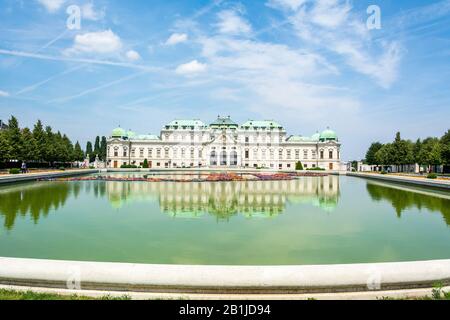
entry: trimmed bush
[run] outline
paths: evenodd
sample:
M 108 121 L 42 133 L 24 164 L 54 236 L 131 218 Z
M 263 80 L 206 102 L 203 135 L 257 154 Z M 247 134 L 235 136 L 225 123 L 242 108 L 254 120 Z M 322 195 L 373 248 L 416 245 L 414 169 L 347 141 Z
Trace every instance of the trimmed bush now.
M 433 173 L 431 173 L 427 175 L 427 179 L 437 179 L 437 177 L 438 179 L 437 174 Z
M 327 170 L 319 167 L 314 167 L 316 168 L 310 168 L 306 170 L 308 171 L 325 171 Z
M 121 168 L 124 169 L 136 169 L 139 168 L 135 165 L 122 165 Z
M 64 167 L 60 167 L 59 169 L 60 171 L 64 171 L 67 169 Z
M 299 171 L 304 170 L 303 166 L 301 162 L 297 162 L 296 165 L 295 169 Z
M 145 159 L 143 163 L 143 167 L 144 169 L 148 169 L 149 168 L 149 164 L 147 159 Z
M 9 170 L 9 174 L 19 174 L 21 173 L 20 169 L 14 168 Z
M 384 175 L 389 174 L 387 172 L 383 170 L 383 171 L 380 172 L 380 174 Z

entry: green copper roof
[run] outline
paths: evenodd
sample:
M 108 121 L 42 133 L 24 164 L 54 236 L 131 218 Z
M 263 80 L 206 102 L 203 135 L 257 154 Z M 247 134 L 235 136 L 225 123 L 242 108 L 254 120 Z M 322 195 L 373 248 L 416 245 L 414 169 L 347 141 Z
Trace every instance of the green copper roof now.
M 136 133 L 130 130 L 130 131 L 127 132 L 127 137 L 130 139 L 135 137 L 136 135 Z
M 328 129 L 322 132 L 320 136 L 320 140 L 338 140 L 337 134 L 333 131 L 328 128 Z
M 194 120 L 175 120 L 169 123 L 167 126 L 173 127 L 177 126 L 178 127 L 202 127 L 206 125 L 202 122 L 203 121 L 196 119 L 192 119 Z
M 127 136 L 126 135 L 126 134 L 125 130 L 119 127 L 117 128 L 112 131 L 112 135 L 111 136 L 116 138 L 121 137 Z
M 215 128 L 223 128 L 232 127 L 237 128 L 238 126 L 238 124 L 231 120 L 230 116 L 226 117 L 224 117 L 218 116 L 217 120 L 210 124 L 210 127 Z
M 133 140 L 160 140 L 160 137 L 156 135 L 138 135 L 134 137 L 133 136 Z
M 274 121 L 270 120 L 258 121 L 250 120 L 241 125 L 241 127 L 249 127 L 268 128 L 272 128 L 274 129 L 283 128 L 280 124 Z
M 289 142 L 308 142 L 315 141 L 312 138 L 308 137 L 298 136 L 294 135 L 290 137 L 286 140 Z

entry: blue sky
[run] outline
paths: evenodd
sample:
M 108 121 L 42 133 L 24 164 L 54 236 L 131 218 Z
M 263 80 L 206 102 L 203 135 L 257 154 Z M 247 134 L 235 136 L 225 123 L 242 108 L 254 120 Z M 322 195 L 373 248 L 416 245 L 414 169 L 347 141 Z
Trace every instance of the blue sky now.
M 399 129 L 406 138 L 441 136 L 450 126 L 450 1 L 416 1 L 272 0 L 250 1 L 203 0 L 199 1 L 41 0 L 0 0 L 0 119 L 6 120 L 12 114 L 18 116 L 22 125 L 31 126 L 38 118 L 84 143 L 97 135 L 109 135 L 112 129 L 118 126 L 141 133 L 157 133 L 164 124 L 176 118 L 199 118 L 206 122 L 212 121 L 219 115 L 230 115 L 237 123 L 250 119 L 274 119 L 282 123 L 290 134 L 310 135 L 329 126 L 337 132 L 344 145 L 343 154 L 344 159 L 362 158 L 371 141 L 390 141 Z M 381 29 L 370 29 L 366 26 L 368 5 L 377 5 L 381 10 Z M 79 29 L 69 29 L 67 9 L 73 5 L 81 11 L 81 25 Z

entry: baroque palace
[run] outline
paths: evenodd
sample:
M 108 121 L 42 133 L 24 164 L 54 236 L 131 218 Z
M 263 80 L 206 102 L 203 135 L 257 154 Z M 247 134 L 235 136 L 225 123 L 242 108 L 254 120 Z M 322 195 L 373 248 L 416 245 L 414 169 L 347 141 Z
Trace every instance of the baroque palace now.
M 301 162 L 305 169 L 320 168 L 331 170 L 338 170 L 340 165 L 340 151 L 341 145 L 335 132 L 329 129 L 309 137 L 294 135 L 289 136 L 280 124 L 272 120 L 260 121 L 250 120 L 240 125 L 232 121 L 230 117 L 219 117 L 215 121 L 208 125 L 199 120 L 175 120 L 165 126 L 161 131 L 160 135 L 139 135 L 131 131 L 126 131 L 120 127 L 113 130 L 112 135 L 108 140 L 107 155 L 107 167 L 112 168 L 118 168 L 124 165 L 133 165 L 142 166 L 146 159 L 150 168 L 160 169 L 179 168 L 265 168 L 277 170 L 294 170 L 297 162 Z

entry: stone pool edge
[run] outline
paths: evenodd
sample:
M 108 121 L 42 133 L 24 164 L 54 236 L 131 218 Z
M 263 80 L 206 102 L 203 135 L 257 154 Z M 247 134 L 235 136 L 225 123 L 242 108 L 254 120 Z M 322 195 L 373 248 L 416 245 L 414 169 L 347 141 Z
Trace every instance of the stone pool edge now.
M 137 292 L 176 294 L 312 294 L 362 292 L 372 292 L 431 288 L 438 283 L 444 286 L 450 286 L 450 259 L 412 262 L 401 262 L 335 265 L 275 266 L 228 266 L 156 265 L 121 263 L 89 262 L 8 258 L 0 258 L 0 285 L 42 288 L 90 290 L 97 290 L 103 292 Z
M 34 173 L 24 174 L 10 175 L 0 176 L 0 185 L 5 184 L 10 184 L 23 182 L 30 181 L 36 181 L 42 179 L 49 179 L 75 176 L 92 174 L 93 173 L 97 173 L 100 171 L 97 169 L 83 169 L 81 170 L 70 170 L 58 172 Z
M 373 173 L 363 173 L 347 172 L 345 175 L 353 177 L 356 177 L 368 179 L 381 180 L 396 183 L 413 185 L 420 186 L 436 188 L 450 191 L 450 181 L 432 180 L 433 179 L 418 178 L 402 176 L 395 176 L 385 175 Z

